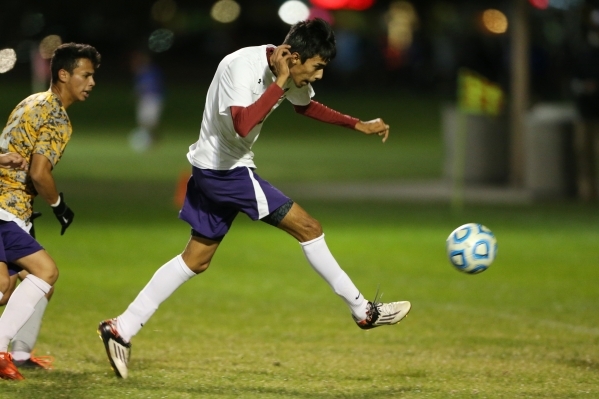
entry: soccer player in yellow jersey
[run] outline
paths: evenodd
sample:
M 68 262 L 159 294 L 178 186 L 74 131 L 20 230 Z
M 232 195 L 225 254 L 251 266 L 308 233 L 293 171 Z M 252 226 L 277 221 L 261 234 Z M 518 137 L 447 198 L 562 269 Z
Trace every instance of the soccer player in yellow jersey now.
M 29 168 L 25 170 L 13 169 L 0 169 L 0 232 L 12 238 L 21 236 L 21 231 L 29 232 L 32 226 L 33 200 L 38 195 L 51 206 L 61 226 L 61 236 L 73 221 L 74 213 L 67 205 L 62 194 L 57 190 L 52 171 L 59 161 L 71 136 L 72 128 L 66 109 L 73 103 L 86 100 L 95 85 L 94 74 L 100 63 L 101 57 L 95 48 L 86 44 L 66 43 L 55 49 L 51 62 L 51 86 L 48 91 L 34 94 L 21 101 L 12 112 L 0 137 L 0 153 L 17 153 L 28 162 Z M 14 365 L 21 367 L 52 367 L 39 358 L 32 358 L 30 353 L 36 340 L 44 311 L 58 276 L 58 270 L 53 260 L 36 241 L 22 238 L 27 250 L 19 251 L 7 247 L 4 261 L 9 267 L 0 265 L 0 288 L 7 286 L 2 282 L 10 281 L 6 292 L 0 292 L 1 304 L 7 305 L 0 319 L 0 378 L 11 379 L 23 379 Z M 11 295 L 12 288 L 16 284 L 17 274 L 23 280 Z M 13 340 L 12 353 L 8 354 L 8 345 Z

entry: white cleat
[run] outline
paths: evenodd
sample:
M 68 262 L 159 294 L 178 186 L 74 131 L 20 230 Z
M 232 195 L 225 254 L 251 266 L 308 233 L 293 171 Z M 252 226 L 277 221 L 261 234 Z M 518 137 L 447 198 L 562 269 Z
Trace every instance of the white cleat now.
M 411 308 L 411 303 L 408 301 L 402 301 L 387 303 L 381 303 L 374 301 L 369 301 L 368 304 L 367 317 L 363 320 L 358 320 L 354 319 L 357 325 L 362 329 L 366 330 L 385 325 L 391 325 L 396 324 L 406 317 Z
M 119 335 L 115 327 L 116 319 L 110 319 L 102 322 L 100 324 L 97 331 L 102 341 L 103 341 L 110 364 L 117 377 L 124 378 L 124 379 L 128 377 L 128 371 L 127 364 L 128 364 L 131 352 L 131 343 L 126 343 Z

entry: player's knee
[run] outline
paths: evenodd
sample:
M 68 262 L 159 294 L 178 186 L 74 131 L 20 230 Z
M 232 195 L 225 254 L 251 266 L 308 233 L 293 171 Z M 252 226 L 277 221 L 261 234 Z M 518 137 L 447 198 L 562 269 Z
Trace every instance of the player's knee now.
M 8 278 L 4 279 L 5 278 L 0 278 L 0 294 L 4 294 L 8 292 L 10 285 L 10 281 Z
M 41 279 L 50 285 L 53 286 L 56 282 L 58 280 L 59 274 L 58 268 L 54 264 L 51 266 L 46 267 L 42 270 L 40 270 L 33 274 L 37 277 Z
M 299 242 L 304 242 L 312 240 L 319 237 L 323 234 L 323 230 L 321 225 L 319 221 L 311 217 L 302 220 L 302 236 Z
M 191 262 L 191 266 L 186 260 L 186 263 L 189 269 L 194 272 L 194 273 L 199 274 L 207 270 L 210 264 L 210 262 Z

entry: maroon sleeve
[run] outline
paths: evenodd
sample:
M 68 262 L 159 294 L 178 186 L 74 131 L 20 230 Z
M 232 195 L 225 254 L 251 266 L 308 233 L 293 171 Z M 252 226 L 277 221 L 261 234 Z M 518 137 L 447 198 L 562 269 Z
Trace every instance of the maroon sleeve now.
M 283 94 L 284 92 L 278 85 L 273 83 L 267 89 L 257 101 L 247 107 L 235 106 L 231 106 L 231 113 L 233 120 L 234 130 L 242 137 L 246 137 L 252 129 L 264 119 Z
M 356 124 L 359 122 L 359 119 L 343 114 L 313 100 L 308 105 L 302 106 L 294 105 L 295 111 L 300 114 L 307 116 L 320 121 L 345 127 L 352 129 L 354 129 Z

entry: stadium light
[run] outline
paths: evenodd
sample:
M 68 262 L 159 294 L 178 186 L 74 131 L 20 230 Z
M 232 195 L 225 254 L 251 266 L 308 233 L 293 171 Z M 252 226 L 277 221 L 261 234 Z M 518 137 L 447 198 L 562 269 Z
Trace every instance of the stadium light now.
M 534 7 L 538 9 L 544 9 L 548 8 L 549 4 L 549 0 L 529 0 L 530 4 Z
M 172 46 L 174 39 L 174 33 L 167 29 L 157 29 L 150 34 L 148 41 L 148 48 L 152 51 L 158 53 L 163 52 L 167 50 Z
M 496 34 L 502 34 L 506 32 L 508 27 L 508 22 L 507 18 L 504 13 L 498 10 L 494 9 L 488 9 L 483 12 L 482 17 L 483 26 L 490 32 Z
M 60 36 L 56 35 L 49 35 L 42 39 L 39 45 L 39 52 L 42 58 L 46 59 L 50 59 L 57 47 L 62 44 L 62 40 Z
M 310 0 L 310 3 L 315 6 L 325 9 L 331 10 L 348 9 L 361 11 L 370 8 L 374 4 L 374 0 Z
M 17 58 L 15 50 L 11 48 L 8 48 L 0 50 L 0 73 L 5 73 L 11 70 L 14 66 L 17 60 Z
M 218 0 L 212 7 L 210 14 L 212 18 L 218 22 L 225 23 L 230 23 L 236 20 L 239 16 L 241 11 L 241 7 L 236 1 L 232 0 Z
M 290 25 L 292 25 L 300 21 L 303 21 L 309 18 L 310 14 L 310 10 L 303 2 L 296 0 L 290 0 L 283 3 L 278 10 L 278 14 L 281 19 L 284 22 Z

